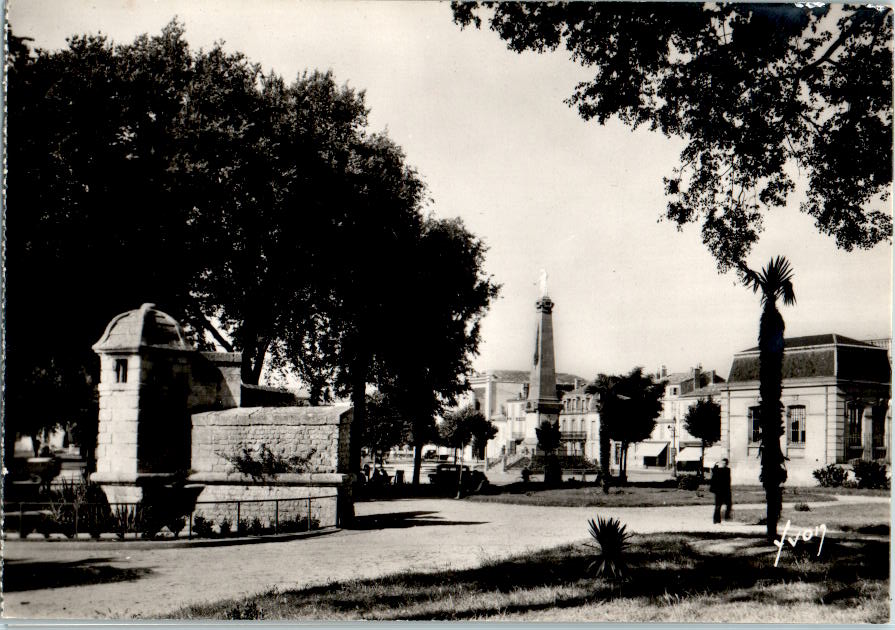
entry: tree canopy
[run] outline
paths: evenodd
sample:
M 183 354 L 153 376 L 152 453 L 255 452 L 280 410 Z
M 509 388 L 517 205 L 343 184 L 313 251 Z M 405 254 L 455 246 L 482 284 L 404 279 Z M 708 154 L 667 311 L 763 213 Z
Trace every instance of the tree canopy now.
M 367 420 L 362 433 L 362 445 L 368 449 L 374 458 L 374 465 L 377 460 L 381 462 L 386 454 L 394 447 L 404 443 L 404 429 L 401 415 L 388 398 L 379 393 L 367 395 Z
M 613 440 L 622 444 L 622 459 L 620 463 L 620 480 L 625 481 L 627 459 L 627 452 L 629 445 L 647 439 L 655 428 L 655 420 L 661 413 L 664 384 L 654 382 L 650 377 L 643 374 L 642 368 L 638 367 L 625 375 L 599 375 L 587 390 L 599 394 L 601 457 L 603 457 L 603 441 Z M 608 453 L 606 453 L 606 461 L 604 470 L 608 470 Z
M 544 420 L 539 426 L 535 428 L 536 435 L 538 442 L 538 447 L 548 456 L 554 453 L 559 447 L 561 443 L 561 432 L 558 423 L 551 422 Z
M 739 269 L 762 230 L 762 218 L 769 209 L 783 206 L 795 188 L 793 175 L 797 170 L 807 178 L 807 195 L 800 208 L 814 219 L 818 231 L 832 236 L 840 249 L 867 248 L 891 238 L 892 224 L 888 201 L 892 178 L 892 74 L 893 11 L 891 7 L 828 5 L 806 7 L 780 4 L 628 2 L 452 2 L 455 23 L 480 27 L 483 16 L 512 51 L 553 51 L 564 46 L 573 61 L 594 71 L 593 80 L 581 82 L 566 102 L 584 119 L 603 123 L 614 117 L 632 128 L 643 126 L 685 140 L 679 163 L 665 180 L 666 218 L 680 226 L 700 221 L 702 237 L 721 271 Z
M 182 322 L 198 344 L 243 352 L 242 380 L 257 383 L 266 364 L 296 371 L 318 403 L 337 393 L 353 393 L 358 431 L 363 427 L 366 383 L 408 392 L 411 384 L 424 388 L 412 405 L 430 418 L 462 390 L 480 338 L 479 321 L 499 289 L 483 271 L 485 247 L 459 220 L 429 218 L 422 212 L 429 200 L 421 176 L 408 165 L 403 150 L 384 134 L 369 132 L 364 93 L 337 84 L 331 73 L 305 72 L 291 82 L 218 45 L 200 52 L 189 49 L 182 25 L 173 20 L 158 36 L 142 35 L 129 44 L 115 44 L 101 36 L 73 36 L 60 51 L 30 50 L 25 39 L 10 34 L 8 109 L 9 133 L 8 290 L 13 308 L 8 311 L 7 419 L 50 424 L 73 417 L 95 384 L 98 362 L 90 349 L 112 317 L 150 300 Z M 43 414 L 32 413 L 35 400 L 48 401 Z M 95 418 L 95 404 L 81 415 Z M 41 396 L 49 386 L 60 396 Z
M 535 430 L 539 448 L 544 452 L 544 483 L 549 486 L 561 483 L 562 479 L 562 468 L 556 452 L 560 447 L 562 442 L 562 435 L 558 422 L 551 422 L 545 419 Z
M 481 414 L 471 406 L 467 406 L 463 408 L 446 413 L 438 427 L 439 441 L 441 445 L 452 449 L 456 452 L 463 449 L 469 444 L 472 439 L 472 426 L 470 420 Z
M 700 474 L 704 471 L 703 461 L 705 448 L 720 440 L 721 436 L 721 406 L 710 397 L 706 399 L 700 399 L 688 409 L 684 419 L 684 428 L 696 438 L 701 440 L 702 446 Z

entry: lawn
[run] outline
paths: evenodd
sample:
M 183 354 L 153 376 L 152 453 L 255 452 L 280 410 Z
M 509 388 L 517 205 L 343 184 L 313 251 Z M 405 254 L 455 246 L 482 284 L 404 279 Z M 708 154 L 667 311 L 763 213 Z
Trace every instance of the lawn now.
M 169 617 L 181 619 L 262 618 L 268 620 L 424 620 L 693 622 L 882 623 L 889 620 L 889 555 L 888 542 L 826 538 L 820 558 L 815 557 L 817 546 L 784 551 L 777 568 L 773 566 L 776 549 L 761 538 L 719 532 L 710 534 L 659 534 L 634 536 L 628 555 L 626 578 L 617 583 L 594 577 L 589 569 L 595 550 L 584 543 L 556 548 L 509 559 L 486 562 L 480 568 L 436 573 L 402 573 L 377 579 L 341 582 L 293 591 L 271 591 L 253 598 L 225 601 L 173 611 Z
M 659 484 L 636 484 L 610 489 L 610 494 L 604 494 L 600 488 L 594 485 L 548 489 L 543 484 L 533 483 L 526 485 L 519 483 L 507 486 L 495 487 L 488 492 L 471 496 L 467 500 L 476 501 L 548 506 L 583 507 L 646 507 L 714 504 L 714 496 L 705 485 L 698 490 L 686 490 Z M 819 501 L 832 501 L 836 499 L 824 488 L 785 488 L 784 493 L 784 502 Z M 734 504 L 765 503 L 764 490 L 759 486 L 733 487 Z
M 888 536 L 890 530 L 891 508 L 889 503 L 869 503 L 860 505 L 844 504 L 811 508 L 807 511 L 797 510 L 792 506 L 784 508 L 780 522 L 780 532 L 787 520 L 791 520 L 792 529 L 800 529 L 825 524 L 829 530 L 838 530 L 863 534 L 876 534 Z M 765 517 L 765 510 L 737 510 L 735 505 L 732 519 L 746 523 L 755 524 Z

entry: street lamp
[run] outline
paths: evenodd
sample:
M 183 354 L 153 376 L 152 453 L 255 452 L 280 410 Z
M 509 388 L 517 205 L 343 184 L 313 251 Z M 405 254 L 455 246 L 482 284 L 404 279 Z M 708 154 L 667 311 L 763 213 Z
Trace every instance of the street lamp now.
M 672 422 L 668 427 L 671 433 L 672 439 L 672 451 L 671 456 L 669 459 L 671 468 L 676 470 L 675 466 L 676 464 L 676 424 L 677 422 L 676 417 L 673 417 Z

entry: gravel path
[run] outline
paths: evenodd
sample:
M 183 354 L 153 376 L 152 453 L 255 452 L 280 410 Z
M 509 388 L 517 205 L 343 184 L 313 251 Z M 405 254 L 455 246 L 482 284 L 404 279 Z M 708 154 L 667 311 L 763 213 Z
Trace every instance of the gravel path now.
M 719 531 L 743 533 L 761 533 L 761 527 L 736 523 L 711 524 L 712 506 L 596 509 L 510 505 L 437 499 L 412 499 L 395 501 L 360 503 L 355 507 L 366 529 L 345 531 L 304 540 L 243 545 L 170 549 L 127 549 L 114 543 L 106 550 L 76 550 L 60 544 L 11 540 L 4 542 L 3 555 L 14 571 L 34 571 L 38 576 L 53 575 L 60 586 L 22 590 L 14 584 L 5 583 L 4 612 L 5 617 L 62 619 L 152 617 L 192 604 L 251 595 L 275 586 L 283 590 L 354 578 L 371 578 L 404 570 L 431 571 L 477 567 L 482 561 L 579 541 L 587 538 L 586 520 L 598 514 L 620 518 L 635 533 Z M 885 497 L 842 497 L 849 503 L 873 503 L 890 501 Z M 740 508 L 763 507 L 759 504 L 734 506 Z

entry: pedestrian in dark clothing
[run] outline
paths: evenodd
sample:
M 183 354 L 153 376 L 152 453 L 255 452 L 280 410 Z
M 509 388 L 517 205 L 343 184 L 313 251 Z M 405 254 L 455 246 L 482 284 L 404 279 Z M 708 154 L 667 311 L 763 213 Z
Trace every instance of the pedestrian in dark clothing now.
M 725 458 L 721 460 L 720 464 L 713 467 L 710 485 L 710 490 L 715 494 L 715 506 L 713 520 L 714 523 L 721 523 L 721 506 L 726 505 L 724 518 L 730 521 L 732 505 L 731 478 L 728 466 L 728 460 Z

